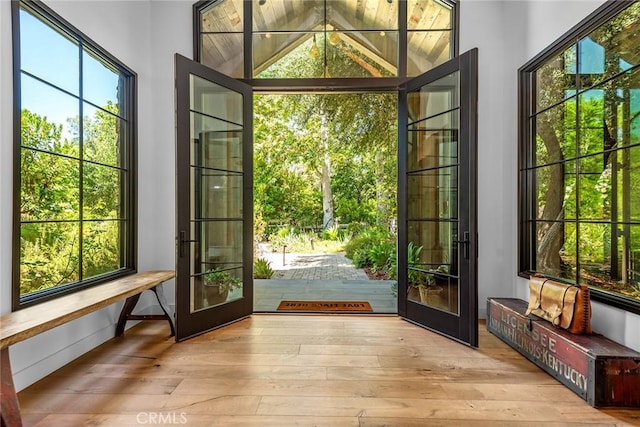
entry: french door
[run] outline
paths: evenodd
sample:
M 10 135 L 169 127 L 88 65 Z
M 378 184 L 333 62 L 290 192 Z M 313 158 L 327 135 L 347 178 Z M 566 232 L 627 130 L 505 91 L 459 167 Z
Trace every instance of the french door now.
M 252 243 L 252 87 L 176 54 L 176 104 L 177 116 L 176 169 L 177 213 L 176 340 L 182 340 L 249 315 L 253 312 Z
M 398 311 L 402 317 L 472 346 L 478 346 L 477 258 L 476 191 L 477 148 L 476 139 L 477 71 L 477 48 L 465 53 L 406 83 L 399 95 L 398 251 Z

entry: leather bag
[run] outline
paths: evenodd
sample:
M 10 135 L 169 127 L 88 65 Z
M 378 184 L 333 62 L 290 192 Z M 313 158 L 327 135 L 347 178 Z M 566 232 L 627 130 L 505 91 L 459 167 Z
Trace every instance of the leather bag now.
M 541 277 L 530 277 L 529 285 L 530 297 L 526 315 L 533 314 L 550 322 L 555 326 L 576 334 L 591 334 L 591 309 L 589 289 L 586 285 L 577 286 L 565 284 Z

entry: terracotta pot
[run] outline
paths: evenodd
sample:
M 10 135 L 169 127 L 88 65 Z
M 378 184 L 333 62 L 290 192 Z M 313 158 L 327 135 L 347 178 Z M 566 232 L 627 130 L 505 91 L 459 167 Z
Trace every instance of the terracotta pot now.
M 225 302 L 227 299 L 229 293 L 229 289 L 225 287 L 221 292 L 219 284 L 210 284 L 204 283 L 203 288 L 203 292 L 208 305 L 209 306 L 217 305 Z
M 439 286 L 419 286 L 420 301 L 427 304 L 432 305 L 441 305 L 441 295 L 443 292 L 443 288 Z

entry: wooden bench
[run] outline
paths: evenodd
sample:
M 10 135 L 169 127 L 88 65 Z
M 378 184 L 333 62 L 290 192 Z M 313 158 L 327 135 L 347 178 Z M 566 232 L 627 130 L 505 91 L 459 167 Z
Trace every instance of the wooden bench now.
M 526 316 L 525 312 L 528 304 L 523 300 L 508 298 L 489 298 L 487 304 L 487 329 L 581 397 L 594 407 L 640 407 L 640 353 L 598 334 L 584 335 L 576 335 L 555 327 L 549 322 L 534 316 Z
M 128 276 L 20 310 L 0 317 L 0 422 L 1 426 L 13 427 L 22 425 L 18 401 L 13 381 L 9 355 L 9 346 L 108 306 L 118 301 L 125 300 L 115 331 L 115 336 L 121 336 L 124 332 L 125 325 L 128 320 L 167 320 L 170 326 L 171 336 L 175 335 L 174 321 L 170 314 L 162 289 L 162 283 L 175 277 L 175 271 L 148 271 Z M 153 291 L 164 314 L 160 315 L 137 315 L 131 314 L 142 293 L 147 290 Z

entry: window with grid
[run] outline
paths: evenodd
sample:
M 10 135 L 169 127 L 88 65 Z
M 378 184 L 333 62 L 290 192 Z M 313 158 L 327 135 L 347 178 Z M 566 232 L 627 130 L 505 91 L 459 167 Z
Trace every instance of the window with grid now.
M 520 271 L 523 277 L 533 272 L 574 283 L 589 284 L 595 299 L 632 311 L 640 313 L 640 2 L 608 2 L 569 33 L 523 67 L 520 71 L 520 242 Z
M 135 74 L 40 2 L 13 2 L 14 42 L 14 107 L 15 169 L 13 303 L 14 309 L 63 294 L 134 271 L 135 227 L 134 179 L 135 127 Z

